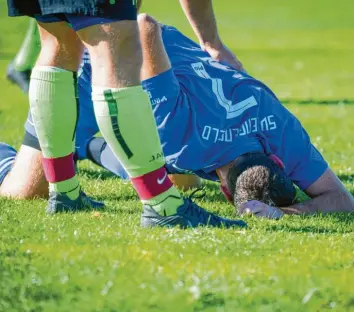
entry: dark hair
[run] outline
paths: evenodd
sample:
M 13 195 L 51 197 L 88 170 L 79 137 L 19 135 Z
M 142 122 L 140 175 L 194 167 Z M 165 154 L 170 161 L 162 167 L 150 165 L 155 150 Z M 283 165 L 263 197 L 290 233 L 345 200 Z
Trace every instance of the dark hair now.
M 292 180 L 286 175 L 283 169 L 279 167 L 276 163 L 265 154 L 256 152 L 258 153 L 250 153 L 239 156 L 233 163 L 229 170 L 227 178 L 228 187 L 232 195 L 234 204 L 237 209 L 241 203 L 251 200 L 257 200 L 272 206 L 282 207 L 293 203 L 296 193 Z

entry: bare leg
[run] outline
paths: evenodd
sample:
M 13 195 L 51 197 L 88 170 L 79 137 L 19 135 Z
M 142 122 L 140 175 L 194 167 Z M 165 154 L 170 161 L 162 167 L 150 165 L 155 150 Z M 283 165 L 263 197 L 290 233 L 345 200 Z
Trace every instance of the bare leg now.
M 48 197 L 48 183 L 45 179 L 41 161 L 42 157 L 42 152 L 30 147 L 22 145 L 18 153 L 14 164 L 11 170 L 4 180 L 0 187 L 0 196 L 4 196 L 19 199 L 31 199 L 37 197 Z
M 42 48 L 35 66 L 50 66 L 74 72 L 76 72 L 78 69 L 83 51 L 83 46 L 75 31 L 71 29 L 69 25 L 65 22 L 57 22 L 55 23 L 38 23 L 39 30 Z
M 83 45 L 74 30 L 66 22 L 44 23 L 40 22 L 39 27 L 42 48 L 36 64 L 32 71 L 29 94 L 31 111 L 38 138 L 43 155 L 42 162 L 45 175 L 49 185 L 50 194 L 47 212 L 52 213 L 59 211 L 80 209 L 84 206 L 95 207 L 101 205 L 90 200 L 82 193 L 75 170 L 73 158 L 76 122 L 77 122 L 77 90 L 76 72 L 79 66 L 83 50 Z
M 147 95 L 143 90 L 140 83 L 140 74 L 142 63 L 142 54 L 139 37 L 138 25 L 136 21 L 120 21 L 113 23 L 96 25 L 79 30 L 78 34 L 89 51 L 92 67 L 92 85 L 95 114 L 100 130 L 106 141 L 129 175 L 143 203 L 149 204 L 157 211 L 167 215 L 174 214 L 179 206 L 183 204 L 182 198 L 167 176 L 164 159 L 154 117 L 152 111 L 151 104 Z
M 144 80 L 153 77 L 170 69 L 171 65 L 167 54 L 164 47 L 161 36 L 161 29 L 157 21 L 150 16 L 144 13 L 138 15 L 138 21 L 140 37 L 142 47 L 143 55 L 143 64 L 141 72 L 141 79 Z

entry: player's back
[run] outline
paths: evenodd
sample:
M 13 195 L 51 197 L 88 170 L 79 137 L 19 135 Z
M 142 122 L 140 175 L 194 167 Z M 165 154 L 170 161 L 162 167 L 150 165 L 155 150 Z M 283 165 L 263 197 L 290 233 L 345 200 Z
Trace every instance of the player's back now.
M 252 81 L 259 84 L 260 82 L 244 72 L 237 71 L 226 64 L 217 61 L 211 58 L 210 55 L 202 50 L 199 45 L 172 26 L 161 25 L 162 31 L 162 37 L 165 49 L 170 60 L 173 69 L 176 75 L 180 78 L 184 75 L 200 77 L 204 79 L 208 78 L 210 79 L 217 78 L 221 79 L 230 86 L 234 86 L 239 82 L 246 81 Z
M 232 104 L 240 84 L 251 84 L 266 89 L 275 96 L 269 88 L 261 82 L 244 72 L 237 71 L 226 64 L 216 61 L 207 53 L 202 50 L 199 45 L 184 35 L 175 28 L 170 26 L 162 25 L 162 37 L 165 48 L 169 58 L 175 75 L 183 90 L 189 97 L 189 105 L 196 107 L 200 110 L 204 109 L 208 110 L 212 108 L 214 114 L 224 120 L 226 111 L 226 119 L 230 119 L 241 115 L 243 111 L 240 107 Z

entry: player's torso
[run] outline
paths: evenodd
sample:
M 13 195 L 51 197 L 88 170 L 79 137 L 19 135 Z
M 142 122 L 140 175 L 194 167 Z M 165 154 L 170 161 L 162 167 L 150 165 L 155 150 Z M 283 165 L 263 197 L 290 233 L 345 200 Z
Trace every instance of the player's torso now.
M 172 27 L 163 27 L 163 36 L 164 44 L 175 74 L 181 86 L 182 91 L 172 116 L 165 118 L 169 113 L 160 105 L 155 106 L 154 112 L 159 125 L 159 120 L 164 122 L 164 126 L 159 131 L 167 162 L 169 171 L 174 172 L 192 171 L 209 178 L 216 178 L 214 170 L 244 153 L 255 151 L 264 151 L 271 153 L 267 138 L 268 133 L 273 132 L 275 138 L 281 130 L 284 111 L 282 107 L 269 107 L 270 104 L 262 100 L 262 93 L 266 92 L 276 99 L 273 94 L 265 85 L 248 75 L 234 70 L 213 60 L 194 43 Z

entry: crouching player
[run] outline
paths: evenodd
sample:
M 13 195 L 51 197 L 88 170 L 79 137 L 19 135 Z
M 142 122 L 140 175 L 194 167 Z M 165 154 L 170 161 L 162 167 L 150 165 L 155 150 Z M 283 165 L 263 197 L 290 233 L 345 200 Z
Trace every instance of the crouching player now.
M 310 139 L 298 120 L 281 104 L 269 88 L 259 81 L 213 60 L 196 44 L 174 28 L 158 24 L 155 20 L 146 15 L 140 15 L 139 23 L 144 62 L 142 74 L 144 88 L 149 93 L 166 161 L 167 171 L 171 174 L 193 173 L 203 178 L 220 182 L 221 188 L 226 196 L 241 213 L 248 213 L 263 217 L 278 218 L 285 213 L 349 212 L 354 210 L 354 202 L 352 197 L 332 171 L 316 148 L 311 144 Z M 90 139 L 98 131 L 94 119 L 90 102 L 90 83 L 91 71 L 89 61 L 86 57 L 79 79 L 81 91 L 80 95 L 81 105 L 89 111 L 85 112 L 87 125 L 85 131 L 78 130 L 78 135 L 84 135 L 87 139 L 77 139 L 85 145 L 78 147 L 79 158 L 88 158 L 109 169 L 114 167 L 116 173 L 123 178 L 127 178 L 125 171 L 116 159 L 106 157 L 111 151 L 101 138 Z M 295 184 L 308 195 L 310 199 L 297 204 Z M 145 210 L 142 219 L 143 224 L 159 217 L 153 213 Z M 3 185 L 1 190 L 2 194 L 6 193 Z M 14 155 L 10 154 L 7 159 L 13 159 Z M 27 132 L 31 129 L 27 123 Z M 35 138 L 34 130 L 31 138 Z

